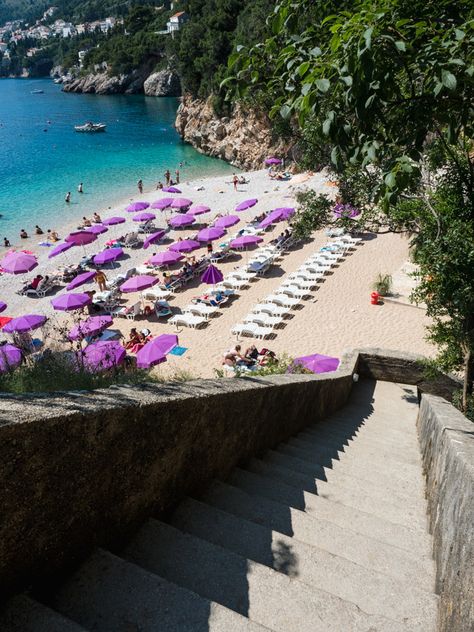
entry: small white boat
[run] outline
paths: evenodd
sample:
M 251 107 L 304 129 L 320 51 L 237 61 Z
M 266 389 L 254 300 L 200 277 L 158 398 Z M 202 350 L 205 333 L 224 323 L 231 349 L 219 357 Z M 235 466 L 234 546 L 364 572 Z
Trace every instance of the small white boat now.
M 31 94 L 43 94 L 44 92 L 44 90 L 40 89 L 35 89 L 31 91 Z
M 97 123 L 87 122 L 86 124 L 74 126 L 75 132 L 91 133 L 104 132 L 106 129 L 106 124 L 102 123 Z

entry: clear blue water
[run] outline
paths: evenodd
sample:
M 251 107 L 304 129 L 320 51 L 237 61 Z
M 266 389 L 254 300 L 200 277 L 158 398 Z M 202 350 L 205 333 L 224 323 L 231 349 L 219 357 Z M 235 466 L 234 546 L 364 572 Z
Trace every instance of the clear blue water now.
M 168 167 L 173 174 L 180 162 L 186 163 L 180 169 L 182 181 L 201 176 L 224 174 L 232 171 L 232 167 L 222 161 L 204 156 L 182 142 L 173 127 L 177 105 L 177 99 L 136 96 L 101 96 L 62 93 L 59 87 L 49 80 L 7 80 L 0 80 L 0 214 L 0 238 L 6 236 L 16 243 L 20 227 L 30 231 L 37 223 L 44 229 L 57 229 L 72 220 L 113 205 L 123 199 L 137 195 L 137 180 L 142 178 L 146 190 L 155 187 Z M 89 120 L 107 123 L 107 131 L 102 134 L 81 134 L 74 131 L 73 126 Z M 67 191 L 72 191 L 72 204 L 68 205 L 63 201 Z M 76 194 L 78 182 L 84 182 L 84 195 Z M 30 94 L 33 89 L 44 89 L 44 94 Z

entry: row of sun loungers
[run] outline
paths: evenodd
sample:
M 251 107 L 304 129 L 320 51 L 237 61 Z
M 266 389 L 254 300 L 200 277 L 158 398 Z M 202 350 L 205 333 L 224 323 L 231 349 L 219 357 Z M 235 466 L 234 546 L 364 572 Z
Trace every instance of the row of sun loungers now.
M 231 333 L 237 336 L 247 336 L 262 339 L 275 334 L 275 329 L 283 326 L 292 309 L 298 308 L 304 299 L 310 296 L 332 267 L 338 264 L 346 255 L 348 250 L 352 249 L 363 240 L 342 234 L 337 241 L 332 241 L 311 256 L 301 265 L 299 269 L 289 275 L 274 292 L 268 296 L 260 303 L 244 318 L 243 322 L 236 325 L 232 328 Z

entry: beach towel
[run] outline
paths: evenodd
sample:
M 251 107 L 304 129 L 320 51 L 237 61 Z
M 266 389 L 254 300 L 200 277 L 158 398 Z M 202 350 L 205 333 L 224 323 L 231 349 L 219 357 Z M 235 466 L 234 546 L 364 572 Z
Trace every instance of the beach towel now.
M 175 346 L 169 353 L 176 356 L 182 356 L 187 350 L 187 348 L 179 346 Z

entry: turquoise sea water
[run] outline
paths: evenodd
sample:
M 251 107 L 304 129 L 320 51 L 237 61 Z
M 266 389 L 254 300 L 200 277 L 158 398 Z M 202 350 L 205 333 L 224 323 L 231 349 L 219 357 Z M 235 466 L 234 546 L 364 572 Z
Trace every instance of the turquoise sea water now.
M 123 199 L 137 195 L 137 180 L 142 178 L 146 190 L 155 187 L 168 167 L 173 174 L 180 162 L 186 163 L 180 169 L 182 181 L 202 176 L 230 173 L 233 168 L 222 161 L 203 156 L 181 141 L 173 126 L 177 104 L 177 99 L 136 96 L 101 96 L 62 93 L 59 87 L 49 80 L 8 80 L 0 80 L 0 214 L 0 238 L 7 236 L 12 242 L 17 241 L 19 229 L 24 227 L 29 232 L 37 223 L 44 229 L 59 229 L 67 222 L 110 206 Z M 81 134 L 74 131 L 73 126 L 89 120 L 107 123 L 107 131 L 102 134 Z M 72 191 L 72 204 L 68 205 L 63 201 L 67 191 Z M 78 182 L 84 182 L 84 195 L 76 194 Z M 44 89 L 44 94 L 30 94 L 33 89 Z

